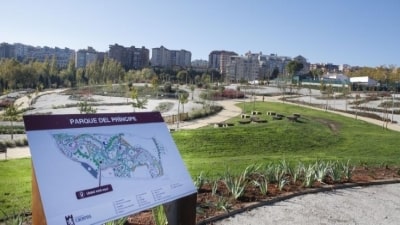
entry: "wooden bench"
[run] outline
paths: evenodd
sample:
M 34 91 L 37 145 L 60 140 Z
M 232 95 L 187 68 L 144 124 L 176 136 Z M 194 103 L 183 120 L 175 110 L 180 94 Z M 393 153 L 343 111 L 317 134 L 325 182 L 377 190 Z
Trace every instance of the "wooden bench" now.
M 276 112 L 270 111 L 269 112 L 268 110 L 267 115 L 271 115 L 272 116 L 276 115 Z
M 5 146 L 1 145 L 0 148 L 0 153 L 4 153 L 5 154 L 5 158 L 7 161 L 7 146 Z
M 257 111 L 253 111 L 252 110 L 251 115 L 260 115 L 263 113 L 258 111 Z
M 245 114 L 241 114 L 241 118 L 243 119 L 248 118 L 250 118 L 250 115 Z
M 223 127 L 227 127 L 234 126 L 234 124 L 232 123 L 228 123 L 223 122 L 219 123 L 215 123 L 214 126 L 216 128 Z

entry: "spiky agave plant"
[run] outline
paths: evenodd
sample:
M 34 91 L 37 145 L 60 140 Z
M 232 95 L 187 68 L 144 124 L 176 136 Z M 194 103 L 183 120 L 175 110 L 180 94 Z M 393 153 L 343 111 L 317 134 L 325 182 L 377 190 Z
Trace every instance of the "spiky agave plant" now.
M 354 166 L 350 165 L 350 160 L 348 160 L 347 163 L 343 163 L 341 164 L 343 173 L 344 174 L 344 178 L 348 181 L 350 181 L 351 180 L 352 174 L 355 168 Z
M 159 206 L 152 208 L 152 213 L 154 221 L 156 225 L 164 225 L 168 224 L 167 218 L 165 213 L 163 205 L 159 205 Z
M 282 191 L 285 185 L 289 184 L 289 179 L 287 177 L 283 177 L 278 183 L 278 187 L 279 191 Z
M 309 164 L 307 168 L 305 170 L 303 185 L 306 187 L 311 187 L 312 185 L 315 180 L 315 172 L 314 165 Z
M 245 189 L 249 183 L 248 180 L 249 170 L 250 172 L 251 167 L 246 167 L 246 168 L 241 174 L 237 175 L 236 176 L 230 173 L 228 169 L 223 178 L 223 182 L 224 182 L 227 188 L 235 199 L 237 199 L 243 196 Z
M 126 224 L 127 218 L 128 217 L 125 217 L 112 221 L 107 222 L 103 225 L 122 225 Z
M 334 182 L 340 182 L 344 176 L 344 174 L 340 165 L 338 161 L 337 161 L 329 163 L 331 164 L 328 170 L 328 175 L 332 180 Z
M 268 180 L 265 176 L 261 175 L 256 179 L 258 180 L 253 180 L 253 184 L 257 187 L 258 187 L 261 193 L 261 194 L 266 195 L 267 195 L 268 191 Z
M 317 181 L 323 183 L 323 181 L 327 173 L 329 166 L 328 164 L 322 161 L 317 161 L 315 164 L 314 169 L 315 167 L 315 176 Z

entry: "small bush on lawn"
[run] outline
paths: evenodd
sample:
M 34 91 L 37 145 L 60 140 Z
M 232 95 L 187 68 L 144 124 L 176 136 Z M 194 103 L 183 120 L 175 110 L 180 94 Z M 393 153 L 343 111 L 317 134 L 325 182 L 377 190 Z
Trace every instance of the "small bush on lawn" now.
M 7 140 L 6 142 L 6 146 L 10 148 L 15 147 L 16 147 L 16 143 L 15 140 Z
M 17 139 L 19 140 L 15 140 L 15 142 L 16 146 L 21 147 L 25 146 L 24 139 Z

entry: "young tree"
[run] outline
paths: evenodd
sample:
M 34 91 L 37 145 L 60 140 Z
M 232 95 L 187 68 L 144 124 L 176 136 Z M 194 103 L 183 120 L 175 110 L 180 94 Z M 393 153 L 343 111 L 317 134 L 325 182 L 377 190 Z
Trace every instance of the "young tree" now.
M 97 111 L 97 109 L 96 109 L 90 105 L 89 105 L 87 101 L 83 101 L 85 102 L 80 102 L 79 104 L 79 108 L 80 114 L 95 114 Z
M 185 93 L 180 93 L 179 96 L 179 102 L 182 106 L 182 113 L 184 113 L 184 104 L 188 103 L 188 95 L 189 97 L 188 93 L 184 92 Z
M 294 75 L 302 69 L 303 69 L 304 65 L 301 63 L 295 60 L 293 60 L 289 62 L 286 66 L 286 68 L 290 76 L 293 78 Z
M 4 121 L 10 121 L 11 129 L 11 138 L 13 141 L 14 137 L 14 122 L 19 120 L 21 117 L 21 111 L 18 110 L 18 107 L 21 105 L 16 105 L 13 103 L 6 107 L 6 108 L 2 116 Z
M 191 85 L 190 88 L 192 94 L 191 97 L 192 101 L 194 98 L 194 94 L 195 86 L 193 85 Z
M 158 94 L 159 80 L 157 76 L 153 76 L 153 78 L 151 80 L 151 84 L 156 96 L 156 98 L 158 98 Z
M 178 72 L 177 75 L 177 79 L 181 82 L 183 83 L 186 79 L 187 82 L 188 72 L 186 70 L 182 70 Z
M 142 109 L 146 109 L 145 105 L 146 106 L 148 102 L 148 100 L 147 98 L 141 99 L 139 98 L 138 91 L 136 88 L 132 87 L 131 93 L 131 97 L 133 101 L 132 104 L 133 110 L 135 113 L 135 108 Z

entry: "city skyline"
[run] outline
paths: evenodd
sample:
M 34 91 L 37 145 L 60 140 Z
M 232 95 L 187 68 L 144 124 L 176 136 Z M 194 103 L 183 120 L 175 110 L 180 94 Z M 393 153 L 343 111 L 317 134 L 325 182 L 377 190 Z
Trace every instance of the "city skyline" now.
M 192 60 L 200 59 L 207 60 L 211 51 L 216 50 L 233 51 L 243 56 L 248 50 L 254 53 L 273 54 L 292 57 L 303 55 L 310 63 L 323 63 L 346 64 L 354 66 L 370 66 L 393 65 L 400 66 L 400 46 L 397 40 L 400 34 L 400 1 L 390 0 L 382 2 L 366 2 L 359 0 L 350 1 L 339 0 L 332 2 L 322 2 L 314 0 L 302 2 L 291 0 L 280 1 L 276 0 L 255 2 L 230 1 L 226 0 L 216 1 L 206 0 L 199 2 L 192 2 L 180 0 L 166 1 L 134 1 L 122 0 L 115 2 L 89 0 L 80 2 L 75 0 L 58 2 L 43 0 L 33 2 L 26 0 L 3 2 L 4 11 L 0 16 L 0 42 L 19 43 L 36 46 L 44 46 L 75 49 L 86 49 L 89 45 L 98 51 L 107 52 L 109 46 L 117 43 L 126 47 L 130 46 L 152 48 L 164 47 L 177 50 L 183 49 L 192 52 Z

